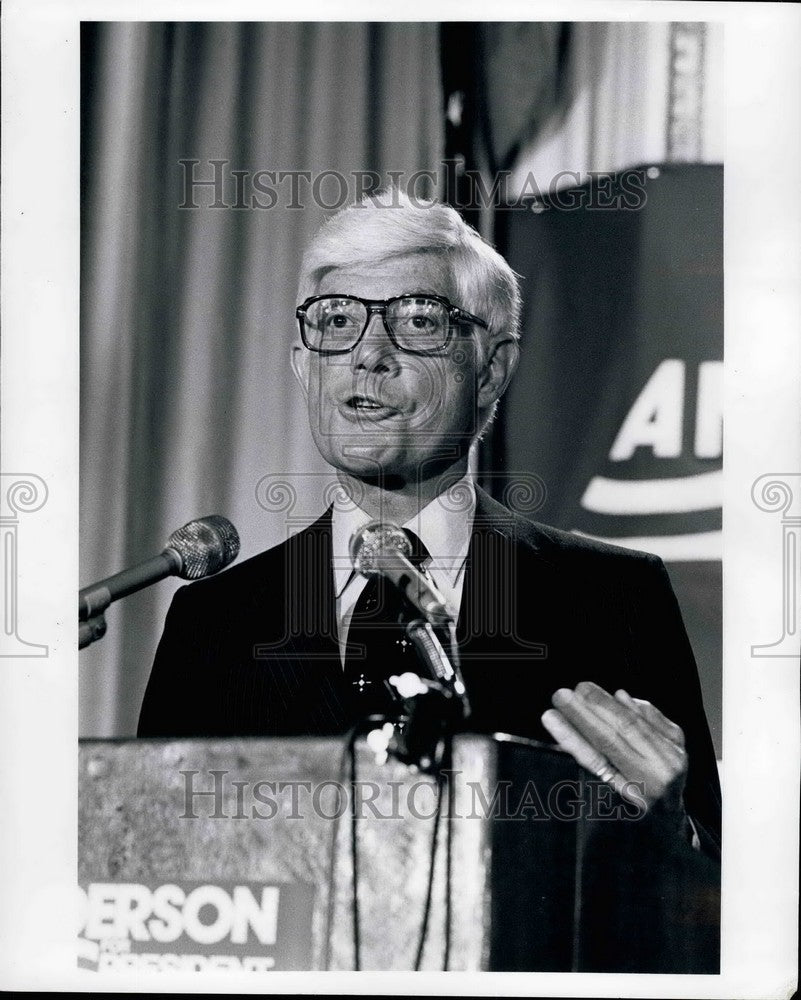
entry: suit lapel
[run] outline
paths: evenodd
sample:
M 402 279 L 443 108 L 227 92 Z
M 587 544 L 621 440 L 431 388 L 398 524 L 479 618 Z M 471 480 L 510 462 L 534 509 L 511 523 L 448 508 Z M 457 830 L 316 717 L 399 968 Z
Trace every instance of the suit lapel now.
M 338 733 L 347 728 L 346 694 L 339 654 L 336 609 L 332 565 L 331 507 L 316 522 L 287 541 L 281 568 L 284 579 L 272 582 L 282 598 L 283 607 L 277 609 L 282 616 L 273 641 L 256 652 L 257 658 L 268 660 L 274 703 L 279 709 L 278 724 L 282 733 Z
M 481 731 L 503 731 L 544 737 L 537 721 L 553 690 L 553 667 L 552 646 L 559 614 L 559 572 L 541 548 L 538 528 L 477 490 L 476 516 L 467 559 L 461 609 L 457 630 L 462 671 L 472 708 L 471 728 Z
M 466 660 L 490 657 L 533 659 L 543 655 L 542 643 L 528 638 L 532 617 L 532 597 L 547 587 L 552 575 L 552 564 L 539 553 L 535 527 L 491 499 L 483 490 L 477 489 L 476 513 L 465 569 L 465 579 L 457 633 Z

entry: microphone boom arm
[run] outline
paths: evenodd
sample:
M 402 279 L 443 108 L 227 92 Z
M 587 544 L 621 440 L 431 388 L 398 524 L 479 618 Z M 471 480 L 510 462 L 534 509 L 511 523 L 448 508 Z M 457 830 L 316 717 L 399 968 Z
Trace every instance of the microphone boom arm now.
M 79 590 L 79 621 L 83 622 L 102 614 L 113 601 L 129 595 L 150 584 L 180 572 L 182 564 L 179 554 L 173 549 L 168 547 L 160 554 L 152 558 Z

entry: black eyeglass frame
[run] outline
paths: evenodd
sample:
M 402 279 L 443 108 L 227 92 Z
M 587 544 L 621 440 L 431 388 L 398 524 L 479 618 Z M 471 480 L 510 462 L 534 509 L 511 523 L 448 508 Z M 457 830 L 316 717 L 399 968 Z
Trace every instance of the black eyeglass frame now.
M 307 349 L 320 355 L 344 355 L 352 352 L 362 340 L 370 324 L 373 315 L 378 314 L 382 316 L 384 328 L 393 345 L 401 352 L 421 356 L 433 356 L 442 355 L 452 340 L 454 328 L 460 323 L 472 323 L 488 330 L 488 325 L 485 321 L 454 305 L 446 297 L 430 293 L 409 293 L 384 300 L 370 300 L 347 294 L 338 295 L 329 293 L 311 296 L 296 308 L 296 317 L 298 321 L 302 342 Z M 445 342 L 440 347 L 424 350 L 416 350 L 405 347 L 399 344 L 388 323 L 386 315 L 388 308 L 392 303 L 407 299 L 426 299 L 438 302 L 447 308 L 449 321 Z M 324 299 L 342 299 L 359 302 L 367 308 L 367 318 L 361 333 L 350 347 L 342 349 L 324 349 L 311 346 L 306 337 L 305 321 L 308 308 L 314 303 Z

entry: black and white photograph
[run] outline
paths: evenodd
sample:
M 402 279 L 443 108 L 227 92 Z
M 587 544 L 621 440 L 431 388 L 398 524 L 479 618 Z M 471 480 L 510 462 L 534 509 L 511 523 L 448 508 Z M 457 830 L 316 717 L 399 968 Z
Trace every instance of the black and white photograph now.
M 751 27 L 735 26 L 730 5 L 683 4 L 447 11 L 297 12 L 298 20 L 264 20 L 249 6 L 149 7 L 35 4 L 4 16 L 4 92 L 3 178 L 3 409 L 27 429 L 3 438 L 4 634 L 10 754 L 7 800 L 34 803 L 9 821 L 0 853 L 16 879 L 0 918 L 14 949 L 2 956 L 3 986 L 89 990 L 271 992 L 425 992 L 603 996 L 792 996 L 797 958 L 799 509 L 797 272 L 799 114 L 789 54 L 801 20 L 782 4 L 742 5 Z M 775 58 L 747 63 L 751 40 L 774 46 Z

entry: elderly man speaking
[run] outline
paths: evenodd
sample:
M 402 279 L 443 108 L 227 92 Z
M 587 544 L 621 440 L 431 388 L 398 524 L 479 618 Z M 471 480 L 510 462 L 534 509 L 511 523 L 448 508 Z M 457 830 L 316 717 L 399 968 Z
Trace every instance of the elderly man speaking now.
M 372 520 L 400 525 L 408 536 L 411 561 L 442 596 L 455 622 L 461 669 L 472 712 L 466 724 L 474 732 L 502 732 L 556 742 L 623 795 L 637 782 L 639 803 L 675 816 L 677 834 L 714 846 L 719 842 L 721 794 L 692 651 L 663 565 L 656 556 L 620 549 L 526 520 L 489 497 L 470 478 L 471 455 L 515 371 L 519 348 L 520 295 L 515 275 L 501 256 L 447 205 L 411 201 L 394 189 L 344 209 L 322 226 L 303 259 L 292 366 L 306 400 L 315 445 L 339 477 L 339 496 L 312 526 L 221 575 L 179 589 L 170 609 L 141 710 L 139 736 L 329 735 L 347 732 L 360 716 L 394 711 L 390 678 L 414 667 L 403 627 L 412 610 L 396 587 L 354 573 L 348 547 L 355 532 Z

